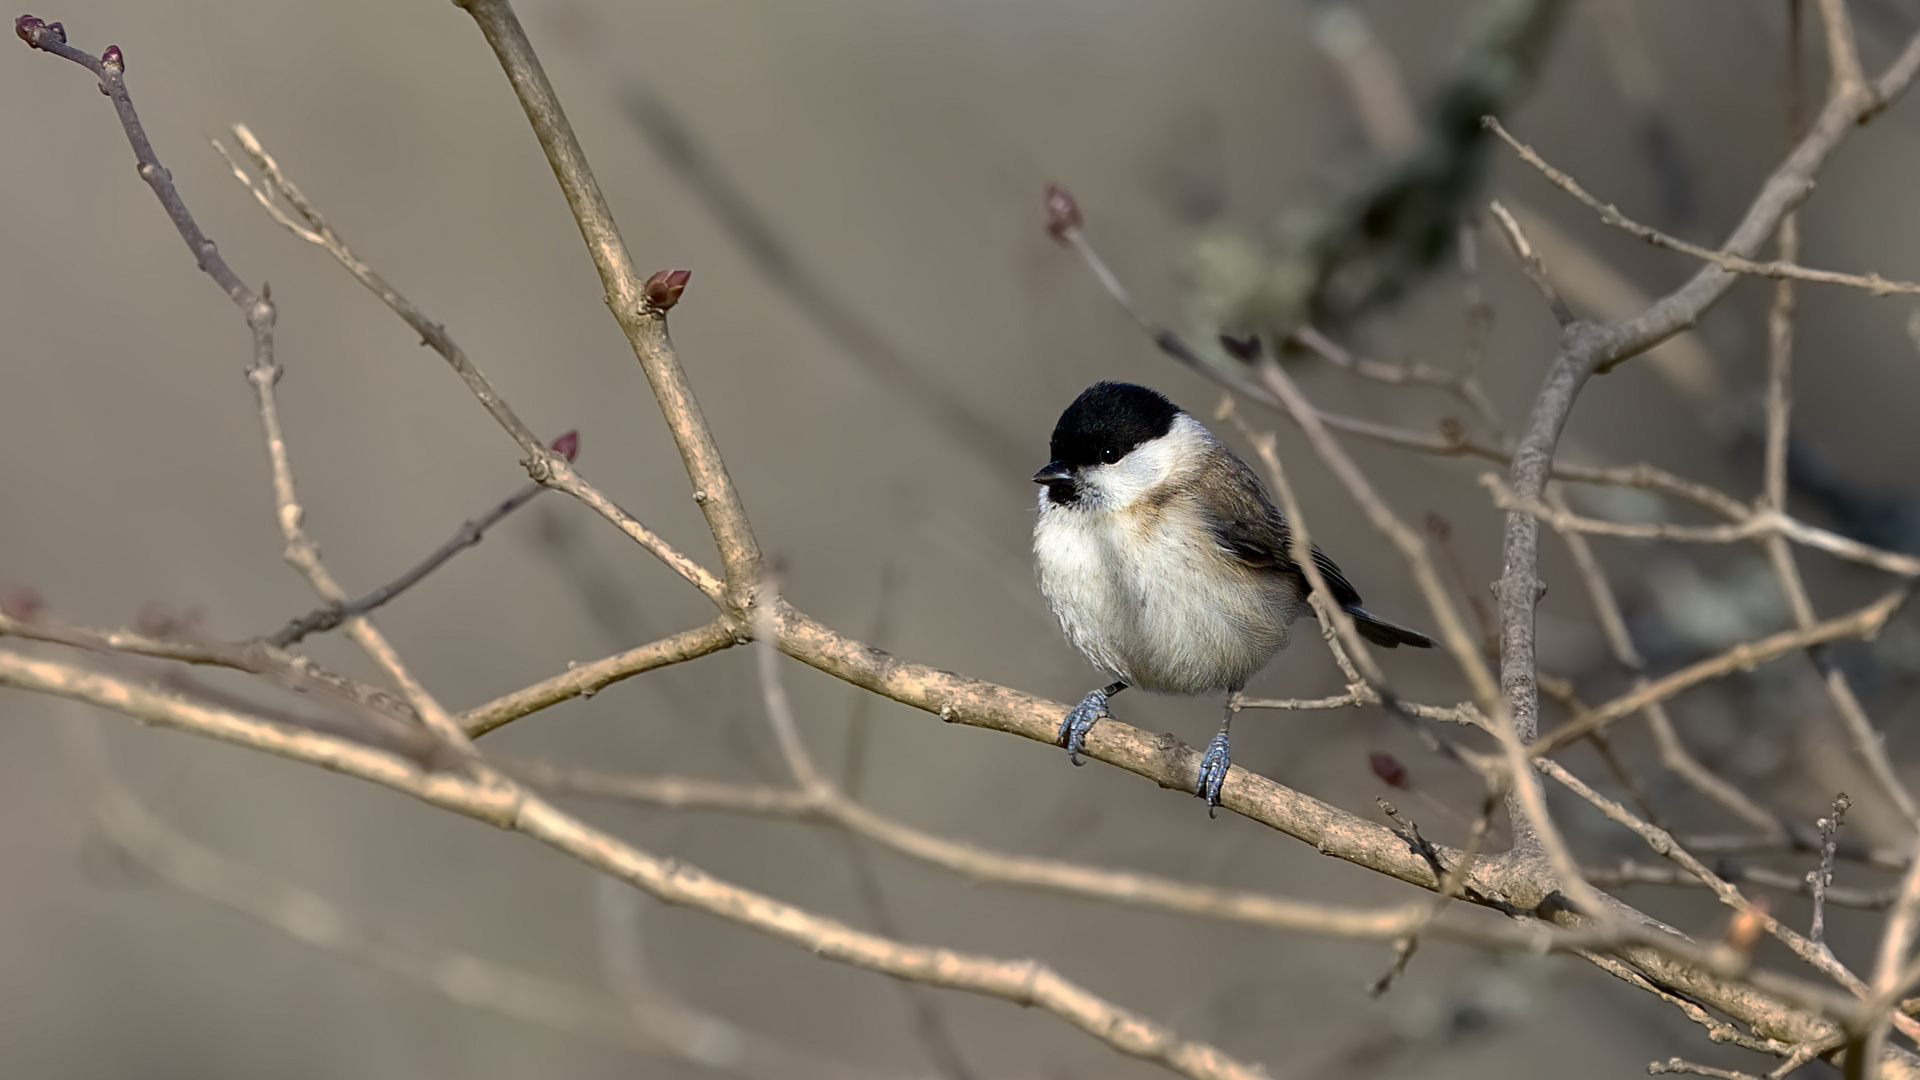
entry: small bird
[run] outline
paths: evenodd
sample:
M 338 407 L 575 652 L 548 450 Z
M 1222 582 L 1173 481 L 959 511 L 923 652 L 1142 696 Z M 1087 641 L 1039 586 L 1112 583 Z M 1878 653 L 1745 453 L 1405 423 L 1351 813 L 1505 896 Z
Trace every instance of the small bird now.
M 1312 611 L 1307 577 L 1291 555 L 1289 526 L 1252 468 L 1196 420 L 1153 389 L 1120 382 L 1099 382 L 1082 393 L 1062 414 L 1051 436 L 1051 460 L 1032 477 L 1042 487 L 1033 543 L 1040 586 L 1070 643 L 1117 681 L 1091 692 L 1063 718 L 1058 735 L 1076 766 L 1088 731 L 1107 711 L 1109 698 L 1130 686 L 1187 696 L 1227 691 L 1226 717 L 1203 757 L 1196 791 L 1214 813 L 1229 765 L 1229 728 L 1244 685 L 1288 642 L 1289 624 Z M 1433 647 L 1431 637 L 1372 616 L 1333 561 L 1315 547 L 1311 555 L 1328 587 L 1364 638 L 1383 647 Z

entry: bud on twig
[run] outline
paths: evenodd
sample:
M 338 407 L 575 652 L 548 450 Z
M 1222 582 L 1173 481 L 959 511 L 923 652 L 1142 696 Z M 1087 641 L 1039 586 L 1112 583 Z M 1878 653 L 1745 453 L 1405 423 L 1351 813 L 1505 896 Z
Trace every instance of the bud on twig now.
M 1369 764 L 1377 778 L 1392 787 L 1399 789 L 1405 789 L 1407 785 L 1407 771 L 1404 765 L 1392 754 L 1384 752 L 1374 752 L 1369 755 Z
M 663 312 L 675 306 L 683 293 L 692 273 L 688 270 L 664 270 L 655 273 L 647 279 L 643 287 L 643 297 L 646 304 L 655 310 Z
M 123 72 L 125 67 L 123 54 L 117 45 L 109 45 L 101 57 L 103 65 L 117 72 Z
M 571 463 L 576 459 L 579 447 L 579 433 L 575 431 L 569 431 L 553 441 L 550 448 Z
M 1236 337 L 1222 333 L 1218 339 L 1220 344 L 1229 354 L 1243 362 L 1251 362 L 1256 360 L 1262 355 L 1262 346 L 1260 338 L 1256 335 L 1249 335 L 1245 337 Z
M 1046 231 L 1058 242 L 1064 245 L 1068 243 L 1069 234 L 1079 231 L 1083 223 L 1081 213 L 1074 198 L 1063 188 L 1056 184 L 1049 184 L 1046 190 L 1044 202 L 1047 218 Z

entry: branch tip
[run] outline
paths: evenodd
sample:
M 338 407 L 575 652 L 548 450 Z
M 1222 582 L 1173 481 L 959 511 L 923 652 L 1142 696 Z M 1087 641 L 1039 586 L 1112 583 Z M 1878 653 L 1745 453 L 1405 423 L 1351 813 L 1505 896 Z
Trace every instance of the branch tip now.
M 644 302 L 655 311 L 664 312 L 675 306 L 681 297 L 690 278 L 692 271 L 681 269 L 658 271 L 649 277 L 643 285 Z
M 1068 191 L 1059 185 L 1050 183 L 1046 188 L 1044 202 L 1047 217 L 1046 230 L 1055 241 L 1063 245 L 1068 243 L 1070 234 L 1078 232 L 1083 224 L 1083 219 L 1076 201 Z
M 22 15 L 15 20 L 16 34 L 32 48 L 44 49 L 43 38 L 51 35 L 59 44 L 65 44 L 67 40 L 63 24 L 57 21 L 49 23 L 30 15 Z

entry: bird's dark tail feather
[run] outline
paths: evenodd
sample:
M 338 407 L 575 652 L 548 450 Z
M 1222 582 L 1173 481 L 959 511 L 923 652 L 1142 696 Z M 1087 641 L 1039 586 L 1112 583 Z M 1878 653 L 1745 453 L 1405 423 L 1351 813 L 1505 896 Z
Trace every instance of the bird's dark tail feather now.
M 1436 642 L 1428 636 L 1383 620 L 1355 605 L 1344 608 L 1352 618 L 1361 636 L 1370 642 L 1386 648 L 1394 648 L 1404 644 L 1419 648 L 1433 648 Z

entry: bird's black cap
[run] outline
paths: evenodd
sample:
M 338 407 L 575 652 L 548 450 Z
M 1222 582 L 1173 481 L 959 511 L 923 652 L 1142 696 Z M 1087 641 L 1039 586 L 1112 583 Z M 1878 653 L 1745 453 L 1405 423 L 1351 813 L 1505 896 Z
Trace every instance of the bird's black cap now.
M 1157 391 L 1129 383 L 1103 381 L 1087 389 L 1063 412 L 1051 437 L 1051 464 L 1072 470 L 1125 456 L 1137 446 L 1167 434 L 1180 410 Z

